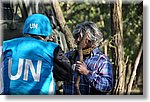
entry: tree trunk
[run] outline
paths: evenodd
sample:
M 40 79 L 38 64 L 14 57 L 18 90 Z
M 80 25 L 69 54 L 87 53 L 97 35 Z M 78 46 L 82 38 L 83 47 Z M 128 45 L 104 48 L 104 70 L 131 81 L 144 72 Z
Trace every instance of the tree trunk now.
M 124 94 L 125 90 L 124 92 L 125 88 L 124 90 L 125 78 L 125 72 L 124 59 L 124 55 L 123 51 L 124 53 L 123 44 L 123 32 L 122 17 L 122 0 L 116 0 L 112 6 L 112 32 L 115 37 L 115 39 L 114 43 L 116 47 L 115 55 L 116 53 L 115 59 L 116 65 L 113 65 L 117 67 L 116 70 L 116 74 L 114 75 L 117 75 L 116 78 L 115 88 L 113 93 L 116 94 Z
M 23 20 L 25 21 L 28 16 L 28 14 L 26 6 L 24 1 L 19 1 L 19 4 L 22 15 Z
M 127 85 L 129 82 L 132 71 L 132 64 L 130 62 L 127 66 L 126 71 L 125 84 L 125 88 L 127 89 Z M 126 90 L 126 91 L 127 91 L 128 90 Z
M 131 92 L 131 90 L 134 79 L 136 75 L 136 71 L 138 67 L 139 63 L 142 53 L 143 45 L 142 47 L 143 43 L 140 48 L 139 52 L 135 61 L 134 68 L 132 72 L 132 75 L 131 75 L 129 83 L 127 89 L 127 94 L 129 95 Z
M 60 27 L 62 31 L 65 35 L 69 49 L 74 49 L 75 48 L 74 39 L 70 30 L 66 24 L 66 22 L 63 16 L 63 14 L 59 4 L 58 0 L 52 0 L 51 3 L 52 3 L 52 7 L 54 11 L 56 18 Z

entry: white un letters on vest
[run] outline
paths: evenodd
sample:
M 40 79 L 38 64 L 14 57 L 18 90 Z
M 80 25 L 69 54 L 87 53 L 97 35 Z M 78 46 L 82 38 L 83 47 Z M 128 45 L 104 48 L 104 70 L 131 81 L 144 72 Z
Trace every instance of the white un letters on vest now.
M 41 59 L 40 61 L 39 59 L 37 63 L 37 67 L 36 70 L 37 69 L 35 73 L 35 69 L 32 62 L 30 59 L 22 59 L 20 58 L 18 63 L 18 67 L 17 74 L 15 75 L 11 75 L 12 62 L 12 58 L 9 58 L 8 67 L 8 74 L 10 79 L 12 80 L 16 80 L 20 78 L 22 74 L 22 71 L 24 63 L 25 63 L 24 69 L 25 67 L 24 72 L 23 80 L 27 80 L 26 81 L 28 80 L 28 76 L 29 70 L 30 69 L 32 75 L 34 80 L 35 81 L 39 82 L 40 80 L 40 75 L 42 63 Z

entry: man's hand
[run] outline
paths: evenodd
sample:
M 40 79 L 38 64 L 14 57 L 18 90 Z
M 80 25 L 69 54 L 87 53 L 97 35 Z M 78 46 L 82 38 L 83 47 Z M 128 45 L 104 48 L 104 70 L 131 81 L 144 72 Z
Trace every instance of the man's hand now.
M 79 72 L 80 74 L 84 74 L 85 75 L 89 74 L 89 70 L 87 68 L 86 64 L 79 61 L 77 61 L 76 64 L 76 68 Z

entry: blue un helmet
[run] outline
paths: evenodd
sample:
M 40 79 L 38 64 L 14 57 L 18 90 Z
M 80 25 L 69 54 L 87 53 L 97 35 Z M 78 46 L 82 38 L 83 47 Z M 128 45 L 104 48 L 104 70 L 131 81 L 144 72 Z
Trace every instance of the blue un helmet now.
M 42 14 L 33 14 L 27 18 L 24 24 L 23 33 L 24 34 L 31 34 L 43 36 L 50 36 L 52 33 L 52 28 L 50 24 L 50 21 L 47 16 L 46 16 Z

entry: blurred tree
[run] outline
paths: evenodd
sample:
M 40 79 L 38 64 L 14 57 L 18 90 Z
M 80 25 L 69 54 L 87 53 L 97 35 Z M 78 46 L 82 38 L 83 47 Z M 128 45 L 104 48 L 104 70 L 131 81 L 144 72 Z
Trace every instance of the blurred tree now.
M 55 5 L 62 11 L 62 14 L 55 11 L 50 7 L 52 7 L 51 2 L 38 2 L 41 0 L 31 2 L 22 0 L 14 0 L 14 2 L 7 2 L 6 5 L 2 5 L 3 12 L 2 13 L 4 22 L 1 23 L 4 35 L 4 41 L 16 37 L 20 36 L 23 27 L 23 23 L 27 16 L 31 15 L 33 13 L 42 13 L 47 15 L 53 23 L 55 36 L 58 43 L 66 49 L 66 47 L 71 45 L 62 44 L 66 39 L 68 33 L 72 38 L 71 32 L 75 26 L 77 24 L 86 20 L 95 22 L 100 29 L 103 33 L 105 39 L 102 48 L 105 54 L 110 58 L 113 65 L 115 81 L 114 83 L 115 85 L 113 92 L 110 94 L 126 94 L 125 92 L 132 94 L 143 94 L 143 58 L 137 56 L 142 56 L 143 52 L 141 53 L 140 49 L 142 44 L 143 32 L 143 2 L 137 1 L 139 2 L 131 1 L 123 3 L 121 8 L 122 10 L 122 16 L 118 16 L 121 21 L 123 26 L 118 29 L 118 31 L 115 23 L 115 18 L 111 19 L 113 14 L 115 14 L 112 8 L 114 2 L 109 2 L 106 0 L 86 0 L 77 2 L 72 0 L 68 0 L 64 2 L 62 1 L 58 2 L 59 4 L 57 5 L 53 3 Z M 132 76 L 132 84 L 131 82 L 132 87 L 128 88 Z M 58 19 L 58 15 L 62 17 L 62 19 Z M 116 12 L 121 12 L 117 9 Z M 112 27 L 115 29 L 112 32 Z M 133 72 L 135 73 L 133 78 Z M 131 89 L 130 93 L 128 89 Z M 53 19 L 50 17 L 53 16 Z M 63 28 L 67 28 L 66 30 Z M 139 57 L 139 61 L 137 60 Z M 53 21 L 54 18 L 54 23 Z
M 114 64 L 115 68 L 115 73 L 116 71 L 115 76 L 117 72 L 117 76 L 115 78 L 115 86 L 113 94 L 124 94 L 125 86 L 124 88 L 125 84 L 125 67 L 124 56 L 123 49 L 124 51 L 123 44 L 123 32 L 122 17 L 122 0 L 116 0 L 112 6 L 111 11 L 112 11 L 111 15 L 112 13 L 112 19 L 111 17 L 112 23 L 112 32 L 113 36 L 115 36 L 114 42 L 115 48 L 116 49 L 115 52 L 114 56 L 115 66 Z

